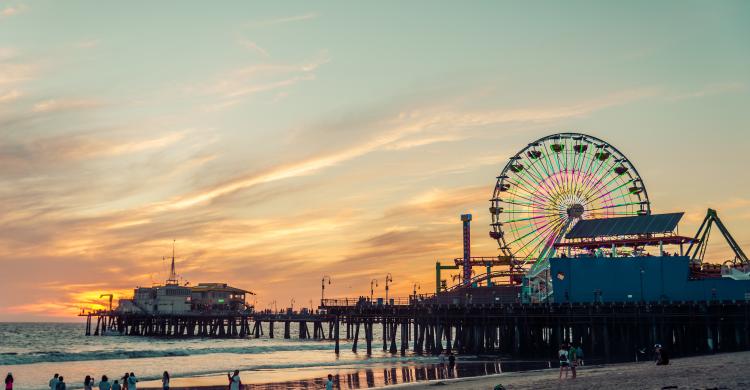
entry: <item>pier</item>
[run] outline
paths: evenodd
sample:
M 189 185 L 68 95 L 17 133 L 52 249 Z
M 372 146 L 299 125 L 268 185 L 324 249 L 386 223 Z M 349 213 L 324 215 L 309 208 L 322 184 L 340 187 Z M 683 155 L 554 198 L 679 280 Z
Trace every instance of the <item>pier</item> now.
M 430 300 L 400 305 L 382 305 L 360 300 L 332 299 L 321 301 L 326 314 L 312 315 L 261 314 L 196 316 L 137 316 L 103 312 L 87 314 L 87 335 L 101 335 L 115 332 L 125 335 L 161 337 L 275 338 L 274 323 L 284 323 L 283 338 L 322 340 L 334 343 L 335 352 L 340 353 L 340 340 L 351 342 L 351 352 L 371 354 L 376 347 L 392 354 L 418 353 L 436 355 L 441 353 L 492 354 L 531 359 L 553 359 L 562 342 L 579 342 L 584 348 L 587 358 L 598 358 L 605 362 L 650 358 L 637 352 L 659 343 L 677 356 L 746 350 L 750 349 L 750 301 L 671 302 L 657 303 L 626 302 L 618 303 L 587 303 L 493 304 L 487 301 L 470 304 L 434 304 Z M 291 330 L 291 323 L 297 323 L 296 335 Z M 381 330 L 379 339 L 375 337 L 376 326 Z
M 327 307 L 329 311 L 345 323 L 364 328 L 366 350 L 371 351 L 373 324 L 381 324 L 387 329 L 385 341 L 390 352 L 404 354 L 410 347 L 415 353 L 435 354 L 450 352 L 473 354 L 504 354 L 526 358 L 551 358 L 563 342 L 580 342 L 588 357 L 595 356 L 606 360 L 636 358 L 638 350 L 660 344 L 671 351 L 675 356 L 744 350 L 750 348 L 748 337 L 750 326 L 750 303 L 746 302 L 672 302 L 657 304 L 627 303 L 467 305 L 437 305 L 425 304 L 410 306 Z M 355 331 L 352 350 L 357 351 L 357 331 Z
M 333 326 L 331 316 L 286 314 L 272 314 L 262 313 L 258 314 L 238 313 L 152 314 L 120 313 L 116 311 L 82 312 L 79 316 L 86 318 L 85 336 L 101 336 L 114 334 L 136 336 L 187 338 L 192 337 L 223 338 L 259 338 L 263 336 L 275 338 L 274 324 L 279 323 L 284 324 L 283 338 L 289 339 L 295 337 L 291 330 L 291 324 L 296 322 L 298 331 L 295 338 L 304 339 L 325 339 L 331 337 Z M 329 326 L 329 336 L 324 330 L 323 323 Z M 268 331 L 264 333 L 264 326 Z

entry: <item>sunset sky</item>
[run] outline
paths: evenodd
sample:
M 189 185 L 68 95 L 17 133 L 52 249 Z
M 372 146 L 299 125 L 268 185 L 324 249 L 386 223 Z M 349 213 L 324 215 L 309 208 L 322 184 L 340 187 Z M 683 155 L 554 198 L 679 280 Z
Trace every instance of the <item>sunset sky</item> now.
M 611 142 L 633 161 L 644 179 L 655 212 L 687 211 L 679 232 L 692 236 L 709 206 L 715 208 L 740 243 L 750 252 L 750 1 L 579 2 L 291 2 L 164 2 L 0 1 L 0 321 L 76 321 L 75 311 L 99 302 L 98 294 L 114 292 L 117 298 L 133 293 L 131 288 L 165 280 L 172 240 L 176 240 L 178 274 L 192 282 L 225 282 L 257 292 L 257 308 L 308 304 L 319 299 L 321 275 L 331 275 L 328 297 L 369 295 L 370 279 L 378 278 L 380 296 L 387 271 L 393 273 L 393 295 L 407 295 L 418 281 L 422 292 L 434 291 L 434 260 L 460 257 L 460 213 L 473 212 L 474 254 L 497 255 L 497 243 L 488 238 L 489 204 L 496 176 L 513 153 L 539 137 L 561 131 L 584 132 Z M 723 261 L 729 252 L 716 233 L 708 256 Z

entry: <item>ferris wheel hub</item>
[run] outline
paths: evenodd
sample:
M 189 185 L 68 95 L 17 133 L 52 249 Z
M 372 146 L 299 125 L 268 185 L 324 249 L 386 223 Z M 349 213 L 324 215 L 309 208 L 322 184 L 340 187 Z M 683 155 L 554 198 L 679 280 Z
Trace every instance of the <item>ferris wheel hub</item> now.
M 567 213 L 568 217 L 572 219 L 576 219 L 581 218 L 585 210 L 583 205 L 577 203 L 573 205 L 567 209 Z

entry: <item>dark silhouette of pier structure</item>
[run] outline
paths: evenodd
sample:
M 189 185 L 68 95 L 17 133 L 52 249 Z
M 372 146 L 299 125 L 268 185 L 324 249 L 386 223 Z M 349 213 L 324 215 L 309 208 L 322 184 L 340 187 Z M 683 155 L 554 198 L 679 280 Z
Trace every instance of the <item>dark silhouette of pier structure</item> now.
M 361 299 L 324 299 L 321 303 L 322 314 L 311 315 L 258 313 L 254 314 L 148 315 L 120 314 L 108 311 L 81 313 L 87 317 L 86 335 L 118 334 L 157 337 L 274 338 L 274 324 L 284 323 L 282 338 L 332 341 L 336 353 L 340 353 L 340 341 L 350 342 L 352 351 L 356 353 L 362 349 L 369 355 L 382 344 L 382 350 L 388 353 L 406 355 L 409 351 L 419 354 L 459 353 L 464 354 L 496 354 L 533 359 L 554 359 L 561 343 L 578 342 L 583 346 L 587 359 L 595 358 L 605 362 L 650 358 L 649 352 L 654 344 L 660 344 L 675 356 L 746 350 L 750 349 L 750 302 L 742 301 L 583 303 L 498 303 L 475 298 L 472 303 L 441 304 L 435 299 L 397 299 L 394 305 L 379 304 Z M 376 327 L 382 329 L 376 341 Z M 292 332 L 292 323 L 297 325 L 296 332 Z

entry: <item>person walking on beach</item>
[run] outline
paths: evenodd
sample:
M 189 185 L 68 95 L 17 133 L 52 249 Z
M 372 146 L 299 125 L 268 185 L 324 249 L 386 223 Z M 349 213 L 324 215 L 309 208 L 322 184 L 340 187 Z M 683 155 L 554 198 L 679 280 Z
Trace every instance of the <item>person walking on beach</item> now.
M 130 372 L 128 379 L 128 390 L 135 390 L 137 389 L 137 385 L 136 384 L 138 381 L 134 373 L 132 372 Z
M 111 390 L 121 390 L 121 386 L 117 379 L 115 379 L 112 385 Z
M 568 351 L 568 358 L 570 369 L 572 374 L 572 378 L 570 379 L 574 379 L 576 378 L 577 358 L 577 349 L 569 344 L 565 344 Z
M 59 374 L 57 373 L 56 372 L 51 380 L 50 378 L 49 384 L 50 390 L 56 390 L 57 386 L 57 385 L 59 382 Z
M 84 390 L 93 390 L 93 381 L 91 377 L 92 376 L 87 375 L 84 380 Z
M 235 370 L 233 375 L 230 373 L 228 373 L 228 377 L 230 384 L 229 390 L 239 390 L 241 386 L 241 380 L 239 374 L 239 370 Z
M 333 376 L 330 374 L 328 374 L 327 379 L 328 379 L 326 383 L 326 390 L 333 390 Z
M 122 378 L 122 386 L 124 390 L 128 390 L 129 374 L 126 372 Z
M 667 352 L 660 344 L 656 344 L 654 347 L 655 349 L 656 365 L 668 365 L 669 363 L 669 357 Z
M 584 362 L 583 363 L 584 354 L 583 350 L 580 344 L 578 343 L 574 343 L 574 347 L 576 350 L 576 360 L 577 358 L 576 365 L 579 366 L 583 366 Z
M 168 372 L 166 371 L 164 371 L 162 379 L 162 386 L 163 390 L 167 390 L 169 389 L 170 377 Z
M 64 377 L 63 376 L 59 376 L 59 381 L 56 388 L 58 390 L 66 390 L 66 385 L 64 381 Z
M 570 364 L 568 356 L 568 351 L 563 343 L 558 352 L 560 368 L 559 379 L 562 379 L 563 372 L 565 372 L 565 377 L 567 380 L 569 367 Z
M 8 373 L 5 379 L 5 389 L 7 390 L 11 390 L 13 389 L 13 385 L 14 379 L 11 372 L 8 372 Z
M 111 390 L 112 388 L 112 386 L 108 380 L 108 377 L 105 375 L 103 375 L 98 385 L 99 390 Z

